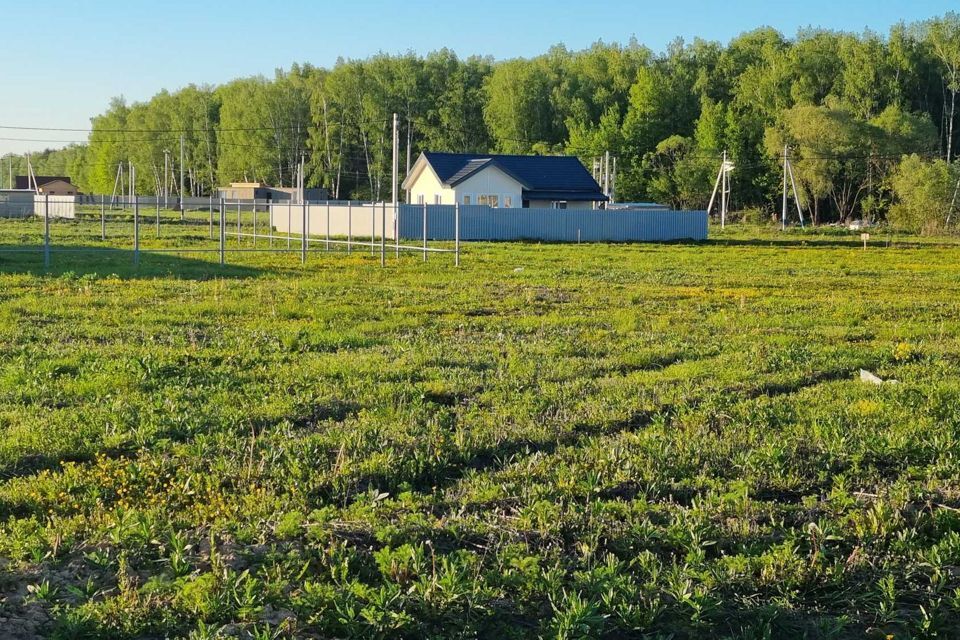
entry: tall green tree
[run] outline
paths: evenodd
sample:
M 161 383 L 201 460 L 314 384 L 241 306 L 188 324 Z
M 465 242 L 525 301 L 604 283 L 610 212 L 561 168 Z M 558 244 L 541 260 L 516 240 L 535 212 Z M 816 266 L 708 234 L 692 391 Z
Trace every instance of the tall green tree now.
M 497 150 L 504 153 L 529 153 L 538 145 L 552 146 L 562 141 L 562 128 L 550 99 L 552 90 L 548 69 L 543 60 L 531 60 L 515 59 L 498 64 L 486 82 L 486 101 L 484 116 Z
M 953 160 L 954 136 L 954 129 L 956 118 L 957 95 L 960 90 L 960 13 L 950 12 L 942 17 L 930 20 L 925 25 L 925 41 L 940 64 L 942 70 L 944 101 L 944 132 L 946 160 L 949 164 Z

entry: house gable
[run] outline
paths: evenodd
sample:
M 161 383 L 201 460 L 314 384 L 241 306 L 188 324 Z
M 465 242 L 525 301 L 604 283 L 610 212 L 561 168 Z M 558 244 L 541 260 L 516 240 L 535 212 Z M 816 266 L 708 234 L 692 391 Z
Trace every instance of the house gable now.
M 534 156 L 483 154 L 463 154 L 423 152 L 402 184 L 408 190 L 410 203 L 419 202 L 450 204 L 457 202 L 477 203 L 476 195 L 485 195 L 484 199 L 514 207 L 530 201 L 547 201 L 595 203 L 608 200 L 598 184 L 575 156 Z
M 462 179 L 455 186 L 456 201 L 462 204 L 466 202 L 465 197 L 469 197 L 470 204 L 476 204 L 481 203 L 481 196 L 496 197 L 497 206 L 504 207 L 521 207 L 522 201 L 523 185 L 512 176 L 494 164 L 488 164 L 481 169 Z

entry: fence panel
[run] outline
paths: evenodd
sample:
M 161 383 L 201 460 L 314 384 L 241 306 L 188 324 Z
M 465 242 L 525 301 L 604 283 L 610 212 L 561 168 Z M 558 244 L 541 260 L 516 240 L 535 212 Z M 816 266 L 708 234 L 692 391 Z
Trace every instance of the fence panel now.
M 392 204 L 374 203 L 358 203 L 332 202 L 328 203 L 307 203 L 307 230 L 309 235 L 315 238 L 327 236 L 341 238 L 352 237 L 360 241 L 378 238 L 382 235 L 384 210 L 386 213 L 386 230 L 385 237 L 392 240 L 395 236 L 395 224 Z M 303 225 L 303 204 L 274 203 L 270 205 L 270 224 L 277 233 L 284 234 L 288 233 L 301 234 Z M 414 237 L 421 238 L 423 233 L 419 233 Z
M 514 240 L 533 240 L 563 242 L 605 242 L 664 241 L 687 239 L 704 241 L 707 237 L 707 215 L 705 211 L 639 210 L 518 209 L 492 208 L 483 205 L 460 205 L 460 236 L 462 240 L 508 241 Z M 455 205 L 426 205 L 428 238 L 434 240 L 453 240 L 455 236 Z M 399 210 L 399 225 L 401 239 L 421 239 L 423 235 L 423 205 L 400 205 Z
M 0 218 L 23 218 L 33 215 L 34 209 L 34 193 L 9 190 L 0 192 Z

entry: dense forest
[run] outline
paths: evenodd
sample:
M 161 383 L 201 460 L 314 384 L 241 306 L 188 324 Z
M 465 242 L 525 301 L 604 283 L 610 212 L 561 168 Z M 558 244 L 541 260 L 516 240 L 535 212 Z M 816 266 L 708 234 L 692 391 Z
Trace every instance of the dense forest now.
M 706 205 L 723 151 L 736 165 L 732 183 L 732 205 L 746 215 L 762 219 L 779 209 L 784 147 L 788 145 L 803 202 L 817 222 L 889 217 L 915 228 L 941 228 L 956 220 L 958 166 L 957 95 L 960 90 L 960 15 L 952 13 L 923 22 L 895 25 L 887 34 L 802 30 L 792 40 L 768 27 L 745 33 L 728 43 L 676 41 L 659 54 L 634 41 L 624 45 L 599 42 L 582 52 L 559 46 L 533 59 L 460 58 L 448 49 L 427 54 L 379 55 L 363 60 L 340 60 L 330 69 L 297 64 L 270 77 L 241 78 L 219 86 L 188 86 L 174 93 L 162 90 L 147 102 L 130 103 L 116 97 L 103 114 L 94 117 L 88 141 L 30 156 L 36 173 L 70 175 L 84 191 L 109 193 L 113 189 L 119 162 L 136 164 L 139 193 L 154 193 L 163 183 L 164 153 L 178 176 L 182 135 L 187 194 L 205 194 L 220 183 L 244 179 L 290 186 L 299 158 L 306 157 L 308 186 L 326 186 L 334 198 L 389 198 L 392 113 L 401 114 L 401 172 L 421 150 L 561 154 L 577 154 L 587 164 L 608 150 L 617 160 L 617 195 L 620 200 L 657 200 L 688 209 Z M 25 158 L 8 156 L 15 173 L 24 172 Z

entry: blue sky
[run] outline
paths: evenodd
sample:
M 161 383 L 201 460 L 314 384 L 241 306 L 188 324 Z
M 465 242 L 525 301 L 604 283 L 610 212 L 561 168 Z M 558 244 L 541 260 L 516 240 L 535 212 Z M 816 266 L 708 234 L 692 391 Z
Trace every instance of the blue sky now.
M 162 3 L 137 0 L 46 0 L 40 8 L 28 0 L 0 0 L 0 126 L 88 128 L 90 117 L 103 110 L 112 96 L 122 95 L 132 101 L 147 99 L 161 88 L 175 89 L 190 83 L 220 83 L 241 75 L 268 74 L 295 61 L 328 67 L 339 57 L 363 57 L 378 52 L 429 51 L 448 46 L 461 55 L 480 54 L 503 58 L 537 55 L 558 42 L 577 50 L 597 40 L 625 42 L 632 36 L 657 52 L 678 35 L 689 41 L 696 37 L 726 42 L 741 32 L 769 24 L 791 37 L 801 27 L 811 26 L 862 32 L 866 27 L 885 34 L 891 24 L 928 18 L 957 8 L 956 0 L 843 0 L 694 2 L 687 0 L 629 2 L 625 0 L 491 0 L 464 2 L 357 0 L 328 1 L 280 0 L 269 2 L 234 0 L 230 2 L 171 0 Z M 82 139 L 83 134 L 0 130 L 0 138 Z M 41 149 L 63 143 L 0 140 L 0 153 Z

